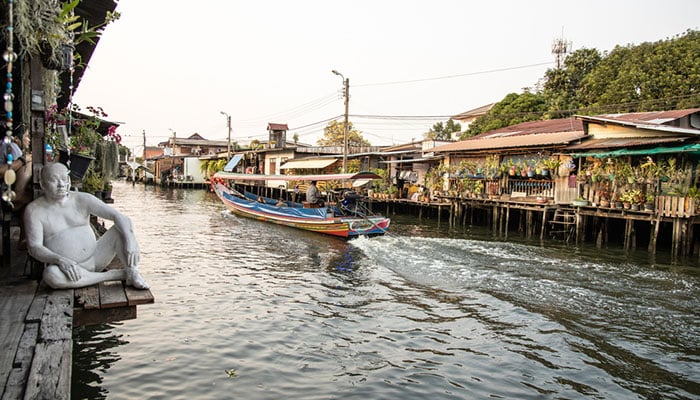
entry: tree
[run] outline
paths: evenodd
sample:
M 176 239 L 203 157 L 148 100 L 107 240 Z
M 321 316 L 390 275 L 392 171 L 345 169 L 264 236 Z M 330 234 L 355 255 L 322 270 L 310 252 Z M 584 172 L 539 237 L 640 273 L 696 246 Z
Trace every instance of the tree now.
M 425 133 L 424 136 L 425 139 L 436 140 L 452 140 L 452 133 L 459 132 L 461 131 L 461 124 L 450 119 L 449 119 L 444 126 L 442 122 L 437 123 L 432 126 L 431 130 Z
M 581 49 L 570 54 L 564 61 L 562 68 L 546 70 L 543 87 L 540 92 L 532 93 L 526 90 L 521 94 L 511 93 L 498 103 L 485 115 L 476 119 L 460 138 L 466 138 L 480 133 L 523 122 L 540 119 L 559 118 L 574 114 L 589 114 L 619 112 L 633 112 L 692 108 L 700 106 L 700 62 L 696 55 L 700 53 L 700 31 L 689 30 L 671 39 L 637 45 L 617 46 L 608 54 L 601 54 L 595 49 Z
M 494 105 L 490 111 L 485 115 L 478 118 L 470 124 L 468 130 L 462 134 L 460 138 L 464 139 L 480 133 L 524 122 L 538 120 L 542 119 L 548 109 L 543 95 L 526 92 L 521 94 L 511 93 L 507 95 L 504 99 Z
M 652 43 L 646 42 L 636 46 L 616 46 L 582 82 L 581 95 L 582 103 L 598 112 L 631 112 L 696 107 L 700 104 L 700 62 L 697 57 L 700 52 L 700 31 L 689 30 L 684 34 L 673 38 Z
M 545 73 L 545 82 L 542 94 L 546 100 L 551 118 L 559 118 L 569 115 L 575 110 L 581 107 L 581 102 L 578 95 L 585 77 L 598 66 L 602 58 L 600 53 L 595 49 L 589 49 L 583 48 L 572 53 L 565 58 L 562 68 L 548 69 Z
M 331 121 L 324 129 L 324 137 L 318 140 L 317 143 L 320 146 L 343 146 L 344 142 L 344 122 Z M 360 131 L 356 131 L 350 121 L 348 124 L 348 147 L 366 147 L 371 146 L 370 142 L 363 138 Z

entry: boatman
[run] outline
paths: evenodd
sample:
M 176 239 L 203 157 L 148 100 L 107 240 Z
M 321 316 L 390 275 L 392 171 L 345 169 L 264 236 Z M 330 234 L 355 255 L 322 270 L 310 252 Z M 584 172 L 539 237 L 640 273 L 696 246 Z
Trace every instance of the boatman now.
M 140 250 L 134 234 L 132 222 L 128 217 L 88 193 L 70 191 L 69 170 L 61 163 L 47 163 L 41 171 L 40 182 L 44 194 L 27 205 L 24 217 L 28 249 L 29 254 L 38 260 L 48 264 L 43 274 L 43 280 L 53 289 L 79 288 L 110 280 L 125 280 L 127 284 L 139 289 L 149 289 L 148 285 L 138 271 L 138 264 L 140 260 Z M 113 226 L 97 240 L 89 222 L 91 214 L 114 222 Z M 117 256 L 125 268 L 121 269 L 104 270 Z
M 321 207 L 325 204 L 322 198 L 321 193 L 317 187 L 316 181 L 311 181 L 307 189 L 306 194 L 306 199 L 308 203 L 317 205 Z

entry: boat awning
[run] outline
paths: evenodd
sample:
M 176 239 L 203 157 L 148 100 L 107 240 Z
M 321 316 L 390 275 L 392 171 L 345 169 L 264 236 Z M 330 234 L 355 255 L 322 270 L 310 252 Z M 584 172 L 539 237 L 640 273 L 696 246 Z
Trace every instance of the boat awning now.
M 597 152 L 575 153 L 570 155 L 575 158 L 584 157 L 592 157 L 599 158 L 623 156 L 646 155 L 681 153 L 700 155 L 700 144 L 688 144 L 688 145 L 672 147 L 660 147 L 644 149 L 621 149 L 610 151 Z
M 324 158 L 322 159 L 307 159 L 289 160 L 284 164 L 279 167 L 282 169 L 317 169 L 324 168 L 336 162 L 338 160 L 335 158 Z
M 143 165 L 135 162 L 127 162 L 127 164 L 131 169 L 135 170 L 142 169 L 148 172 L 151 172 L 150 169 Z
M 235 154 L 231 159 L 226 165 L 224 168 L 224 171 L 229 172 L 233 171 L 233 170 L 243 157 L 243 155 L 241 154 Z
M 335 174 L 301 175 L 271 175 L 251 174 L 235 173 L 220 171 L 214 174 L 214 177 L 229 180 L 252 181 L 319 181 L 342 180 L 362 180 L 367 179 L 371 180 L 376 179 L 381 179 L 380 175 L 367 171 L 363 171 L 355 173 Z

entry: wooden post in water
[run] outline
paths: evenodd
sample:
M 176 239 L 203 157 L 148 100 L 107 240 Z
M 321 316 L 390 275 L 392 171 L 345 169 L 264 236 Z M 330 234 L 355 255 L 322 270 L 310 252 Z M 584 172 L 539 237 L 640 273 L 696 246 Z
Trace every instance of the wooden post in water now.
M 507 241 L 508 237 L 508 233 L 510 212 L 510 204 L 508 204 L 507 207 L 506 211 L 505 228 L 505 238 Z
M 543 207 L 543 212 L 542 223 L 540 233 L 540 240 L 543 240 L 544 238 L 545 229 L 547 216 L 547 208 L 545 207 Z
M 652 254 L 656 254 L 656 246 L 661 218 L 661 213 L 657 214 L 656 222 L 654 224 L 654 228 L 651 233 L 651 236 L 649 241 L 648 252 Z

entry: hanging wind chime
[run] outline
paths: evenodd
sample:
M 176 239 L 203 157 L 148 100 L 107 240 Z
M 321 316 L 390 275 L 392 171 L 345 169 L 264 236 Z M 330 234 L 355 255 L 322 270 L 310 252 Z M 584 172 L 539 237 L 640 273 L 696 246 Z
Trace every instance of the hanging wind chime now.
M 17 59 L 17 55 L 14 51 L 13 46 L 13 37 L 14 33 L 13 20 L 13 0 L 8 0 L 8 15 L 7 38 L 7 48 L 3 54 L 3 59 L 7 64 L 5 92 L 3 96 L 6 118 L 5 125 L 6 131 L 3 140 L 4 145 L 9 149 L 12 143 L 13 127 L 13 105 L 14 95 L 12 91 L 12 70 L 14 61 Z M 2 194 L 2 199 L 12 207 L 14 207 L 12 203 L 16 195 L 12 188 L 16 180 L 16 176 L 15 172 L 12 168 L 14 157 L 11 151 L 7 151 L 7 161 L 8 167 L 4 175 L 4 181 L 8 188 Z

